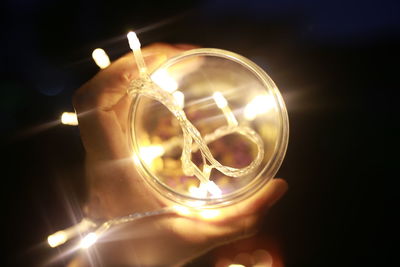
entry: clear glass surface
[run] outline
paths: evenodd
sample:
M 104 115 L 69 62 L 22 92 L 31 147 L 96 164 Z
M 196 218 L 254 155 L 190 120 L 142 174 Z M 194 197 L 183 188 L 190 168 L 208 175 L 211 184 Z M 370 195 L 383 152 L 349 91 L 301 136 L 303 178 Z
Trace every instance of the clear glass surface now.
M 204 206 L 211 207 L 231 204 L 241 200 L 254 193 L 275 175 L 284 157 L 288 141 L 288 123 L 287 112 L 282 98 L 275 84 L 265 72 L 250 60 L 231 52 L 217 49 L 194 49 L 181 54 L 164 62 L 151 76 L 153 81 L 165 90 L 171 93 L 177 104 L 181 106 L 187 118 L 199 132 L 203 141 L 220 129 L 239 126 L 252 129 L 262 140 L 262 154 L 260 164 L 244 175 L 237 177 L 226 175 L 215 168 L 210 169 L 209 179 L 221 190 L 221 194 L 213 195 L 206 191 L 197 176 L 185 174 L 182 168 L 183 131 L 179 122 L 174 114 L 158 101 L 142 95 L 135 95 L 131 107 L 129 119 L 131 145 L 138 167 L 147 183 L 159 194 L 177 203 L 192 206 Z M 256 144 L 246 136 L 237 132 L 233 132 L 216 139 L 205 141 L 213 157 L 223 165 L 238 169 L 247 167 L 256 159 L 259 149 Z M 194 143 L 190 159 L 199 169 L 204 171 L 204 164 L 211 165 Z

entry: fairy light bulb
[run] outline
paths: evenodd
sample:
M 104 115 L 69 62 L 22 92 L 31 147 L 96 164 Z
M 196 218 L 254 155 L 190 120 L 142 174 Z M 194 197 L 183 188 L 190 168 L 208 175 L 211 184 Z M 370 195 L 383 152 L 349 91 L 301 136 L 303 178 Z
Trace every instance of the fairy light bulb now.
M 248 120 L 253 120 L 259 115 L 266 113 L 271 109 L 273 109 L 275 105 L 275 101 L 272 96 L 268 95 L 257 95 L 247 104 L 244 110 L 244 117 Z
M 144 147 L 141 147 L 139 155 L 147 165 L 151 165 L 154 159 L 163 155 L 165 151 L 163 147 L 161 146 L 148 146 Z
M 63 244 L 68 240 L 67 235 L 64 231 L 59 231 L 49 236 L 48 237 L 47 239 L 49 246 L 53 248 Z
M 80 248 L 85 249 L 89 248 L 90 247 L 94 244 L 95 244 L 98 239 L 99 238 L 97 234 L 93 232 L 92 232 L 88 234 L 80 241 L 79 246 Z
M 72 112 L 63 112 L 60 119 L 62 124 L 67 125 L 74 126 L 78 125 L 78 121 L 76 113 Z
M 80 221 L 80 222 L 73 226 L 63 230 L 57 232 L 49 236 L 48 236 L 47 240 L 50 247 L 57 247 L 63 244 L 70 239 L 75 237 L 88 230 L 96 226 L 96 224 L 92 221 L 86 218 L 85 218 Z
M 238 124 L 238 122 L 236 118 L 228 104 L 228 103 L 226 99 L 222 94 L 223 93 L 216 91 L 218 92 L 214 92 L 213 97 L 215 101 L 217 106 L 222 110 L 227 121 L 230 126 L 237 126 Z
M 92 57 L 96 64 L 99 68 L 103 69 L 107 68 L 110 64 L 110 60 L 108 56 L 104 50 L 100 48 L 96 48 L 92 53 Z
M 135 32 L 132 31 L 127 34 L 127 36 L 129 44 L 130 47 L 133 52 L 138 69 L 141 77 L 144 77 L 146 74 L 147 76 L 147 68 L 142 55 L 141 50 L 141 45 L 139 40 Z
M 161 88 L 170 93 L 172 93 L 178 89 L 178 83 L 169 75 L 167 70 L 163 69 L 159 69 L 161 70 L 158 70 L 151 75 L 151 80 Z
M 176 91 L 172 93 L 174 100 L 175 98 L 176 104 L 180 109 L 184 108 L 185 101 L 185 97 L 183 93 L 180 91 Z
M 127 36 L 129 45 L 131 49 L 131 50 L 135 51 L 140 50 L 141 46 L 140 42 L 135 32 L 131 31 L 127 34 Z
M 213 97 L 217 105 L 220 109 L 223 109 L 228 106 L 228 103 L 224 96 L 223 96 L 221 92 L 214 92 L 213 95 Z
M 221 214 L 221 211 L 217 209 L 211 209 L 213 210 L 209 209 L 211 210 L 204 209 L 206 210 L 200 210 L 199 213 L 200 217 L 201 217 L 205 219 L 213 219 L 217 217 Z
M 172 208 L 174 211 L 176 213 L 183 216 L 187 216 L 191 214 L 191 212 L 189 208 L 184 206 L 179 205 L 176 205 L 172 206 Z

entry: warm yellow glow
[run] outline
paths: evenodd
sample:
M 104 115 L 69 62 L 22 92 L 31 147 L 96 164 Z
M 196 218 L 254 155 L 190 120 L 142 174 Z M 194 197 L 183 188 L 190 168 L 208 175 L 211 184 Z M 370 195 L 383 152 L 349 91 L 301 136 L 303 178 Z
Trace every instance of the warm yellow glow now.
M 221 197 L 222 193 L 221 189 L 212 181 L 209 181 L 206 185 L 208 192 L 210 192 L 211 193 L 213 197 Z
M 76 113 L 70 112 L 63 112 L 61 116 L 61 122 L 62 124 L 74 126 L 78 125 L 78 121 Z
M 221 109 L 225 108 L 228 104 L 226 99 L 225 98 L 222 94 L 223 93 L 218 92 L 214 92 L 213 97 L 214 100 L 219 108 Z
M 93 222 L 87 219 L 83 219 L 82 221 L 75 225 L 66 229 L 57 232 L 49 236 L 47 240 L 49 245 L 53 248 L 63 244 L 64 243 L 82 232 L 85 232 L 90 228 L 94 227 L 95 225 Z
M 68 239 L 66 234 L 64 231 L 60 231 L 48 236 L 47 240 L 49 245 L 49 246 L 53 248 L 65 243 L 67 240 Z
M 201 210 L 199 213 L 200 216 L 205 219 L 211 219 L 215 218 L 220 215 L 220 210 L 210 210 L 204 209 L 206 210 Z
M 148 165 L 150 166 L 154 160 L 156 158 L 162 156 L 165 152 L 164 148 L 163 147 L 158 145 L 153 145 L 155 146 L 144 146 L 140 148 L 140 152 L 139 155 L 144 162 Z
M 133 153 L 132 158 L 135 164 L 139 166 L 140 164 L 140 160 L 138 156 L 136 155 L 138 154 L 134 154 Z
M 207 188 L 205 183 L 201 183 L 199 187 L 194 186 L 190 186 L 188 190 L 190 195 L 197 198 L 206 198 L 208 193 Z
M 231 264 L 227 267 L 246 267 L 244 265 L 240 264 Z
M 102 69 L 107 68 L 110 64 L 110 60 L 108 56 L 104 50 L 100 48 L 96 48 L 92 53 L 92 57 L 96 64 Z
M 186 216 L 190 214 L 191 214 L 190 209 L 186 207 L 179 205 L 174 205 L 176 206 L 172 206 L 172 209 L 177 213 L 180 215 Z
M 219 108 L 222 110 L 227 121 L 230 126 L 237 126 L 238 124 L 237 120 L 229 106 L 227 101 L 225 97 L 219 92 L 214 92 L 213 97 L 214 100 Z
M 178 85 L 174 78 L 172 78 L 166 69 L 159 69 L 151 75 L 151 77 L 152 81 L 158 85 L 161 88 L 166 91 L 170 93 L 172 93 L 178 89 Z
M 127 36 L 130 48 L 133 50 L 139 50 L 141 46 L 140 42 L 135 32 L 131 31 L 127 34 Z
M 127 35 L 129 45 L 133 52 L 137 66 L 141 77 L 147 77 L 147 68 L 140 48 L 141 46 L 140 42 L 136 34 L 137 33 L 130 31 Z
M 177 106 L 178 106 L 182 109 L 184 106 L 185 97 L 183 93 L 180 91 L 174 91 L 176 92 L 172 92 L 174 93 L 172 94 L 177 104 Z
M 274 98 L 270 95 L 259 95 L 255 97 L 246 105 L 246 106 L 244 110 L 244 117 L 248 120 L 252 120 L 256 118 L 256 116 L 267 112 L 275 106 L 275 102 Z
M 92 246 L 98 239 L 98 235 L 97 234 L 92 232 L 92 233 L 87 234 L 81 241 L 79 245 L 80 248 L 88 248 Z
M 201 182 L 199 186 L 200 187 L 194 186 L 190 186 L 188 190 L 189 194 L 193 197 L 198 198 L 206 198 L 208 193 L 207 187 L 207 183 Z M 203 201 L 190 201 L 187 203 L 189 206 L 196 207 L 200 207 L 206 203 Z

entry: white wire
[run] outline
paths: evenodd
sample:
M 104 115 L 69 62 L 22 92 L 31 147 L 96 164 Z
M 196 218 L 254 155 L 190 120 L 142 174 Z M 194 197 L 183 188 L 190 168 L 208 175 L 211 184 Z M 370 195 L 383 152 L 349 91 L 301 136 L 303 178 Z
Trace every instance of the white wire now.
M 248 127 L 239 125 L 235 126 L 230 125 L 221 127 L 216 130 L 212 133 L 207 135 L 203 138 L 197 129 L 187 118 L 185 113 L 180 106 L 176 104 L 172 95 L 155 84 L 147 76 L 133 81 L 128 89 L 129 94 L 133 95 L 137 94 L 151 98 L 163 104 L 177 119 L 182 129 L 183 135 L 183 145 L 181 158 L 183 173 L 189 176 L 194 175 L 202 182 L 208 182 L 209 180 L 197 166 L 192 162 L 191 157 L 192 152 L 199 150 L 204 157 L 211 163 L 210 167 L 218 170 L 227 176 L 232 177 L 241 177 L 250 173 L 256 169 L 262 163 L 264 152 L 264 146 L 261 137 L 252 129 Z M 223 165 L 214 158 L 207 144 L 222 137 L 234 133 L 241 134 L 254 143 L 257 147 L 258 152 L 254 160 L 247 166 L 243 168 L 236 168 Z

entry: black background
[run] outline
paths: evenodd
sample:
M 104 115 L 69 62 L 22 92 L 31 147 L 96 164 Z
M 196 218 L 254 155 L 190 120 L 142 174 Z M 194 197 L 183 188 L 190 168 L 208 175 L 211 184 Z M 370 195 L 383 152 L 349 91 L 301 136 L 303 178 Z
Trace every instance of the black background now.
M 266 70 L 279 87 L 287 105 L 290 122 L 290 141 L 286 157 L 278 175 L 286 179 L 290 186 L 289 192 L 269 215 L 261 231 L 277 240 L 285 266 L 393 266 L 396 254 L 393 248 L 396 225 L 390 218 L 399 210 L 395 206 L 398 156 L 395 150 L 398 125 L 397 113 L 398 65 L 397 55 L 400 33 L 399 4 L 394 1 L 252 1 L 164 1 L 159 3 L 147 1 L 90 1 L 8 0 L 1 4 L 1 93 L 0 102 L 2 167 L 1 182 L 2 253 L 1 266 L 40 266 L 56 253 L 46 248 L 45 239 L 49 233 L 70 225 L 79 217 L 79 204 L 84 196 L 82 165 L 84 155 L 77 128 L 59 125 L 57 121 L 63 111 L 72 110 L 71 97 L 74 91 L 98 71 L 90 56 L 93 48 L 102 47 L 115 59 L 129 51 L 125 35 L 130 29 L 141 29 L 139 36 L 144 45 L 154 42 L 187 43 L 230 50 L 248 57 Z M 193 262 L 190 266 L 207 266 L 215 261 L 211 253 Z

